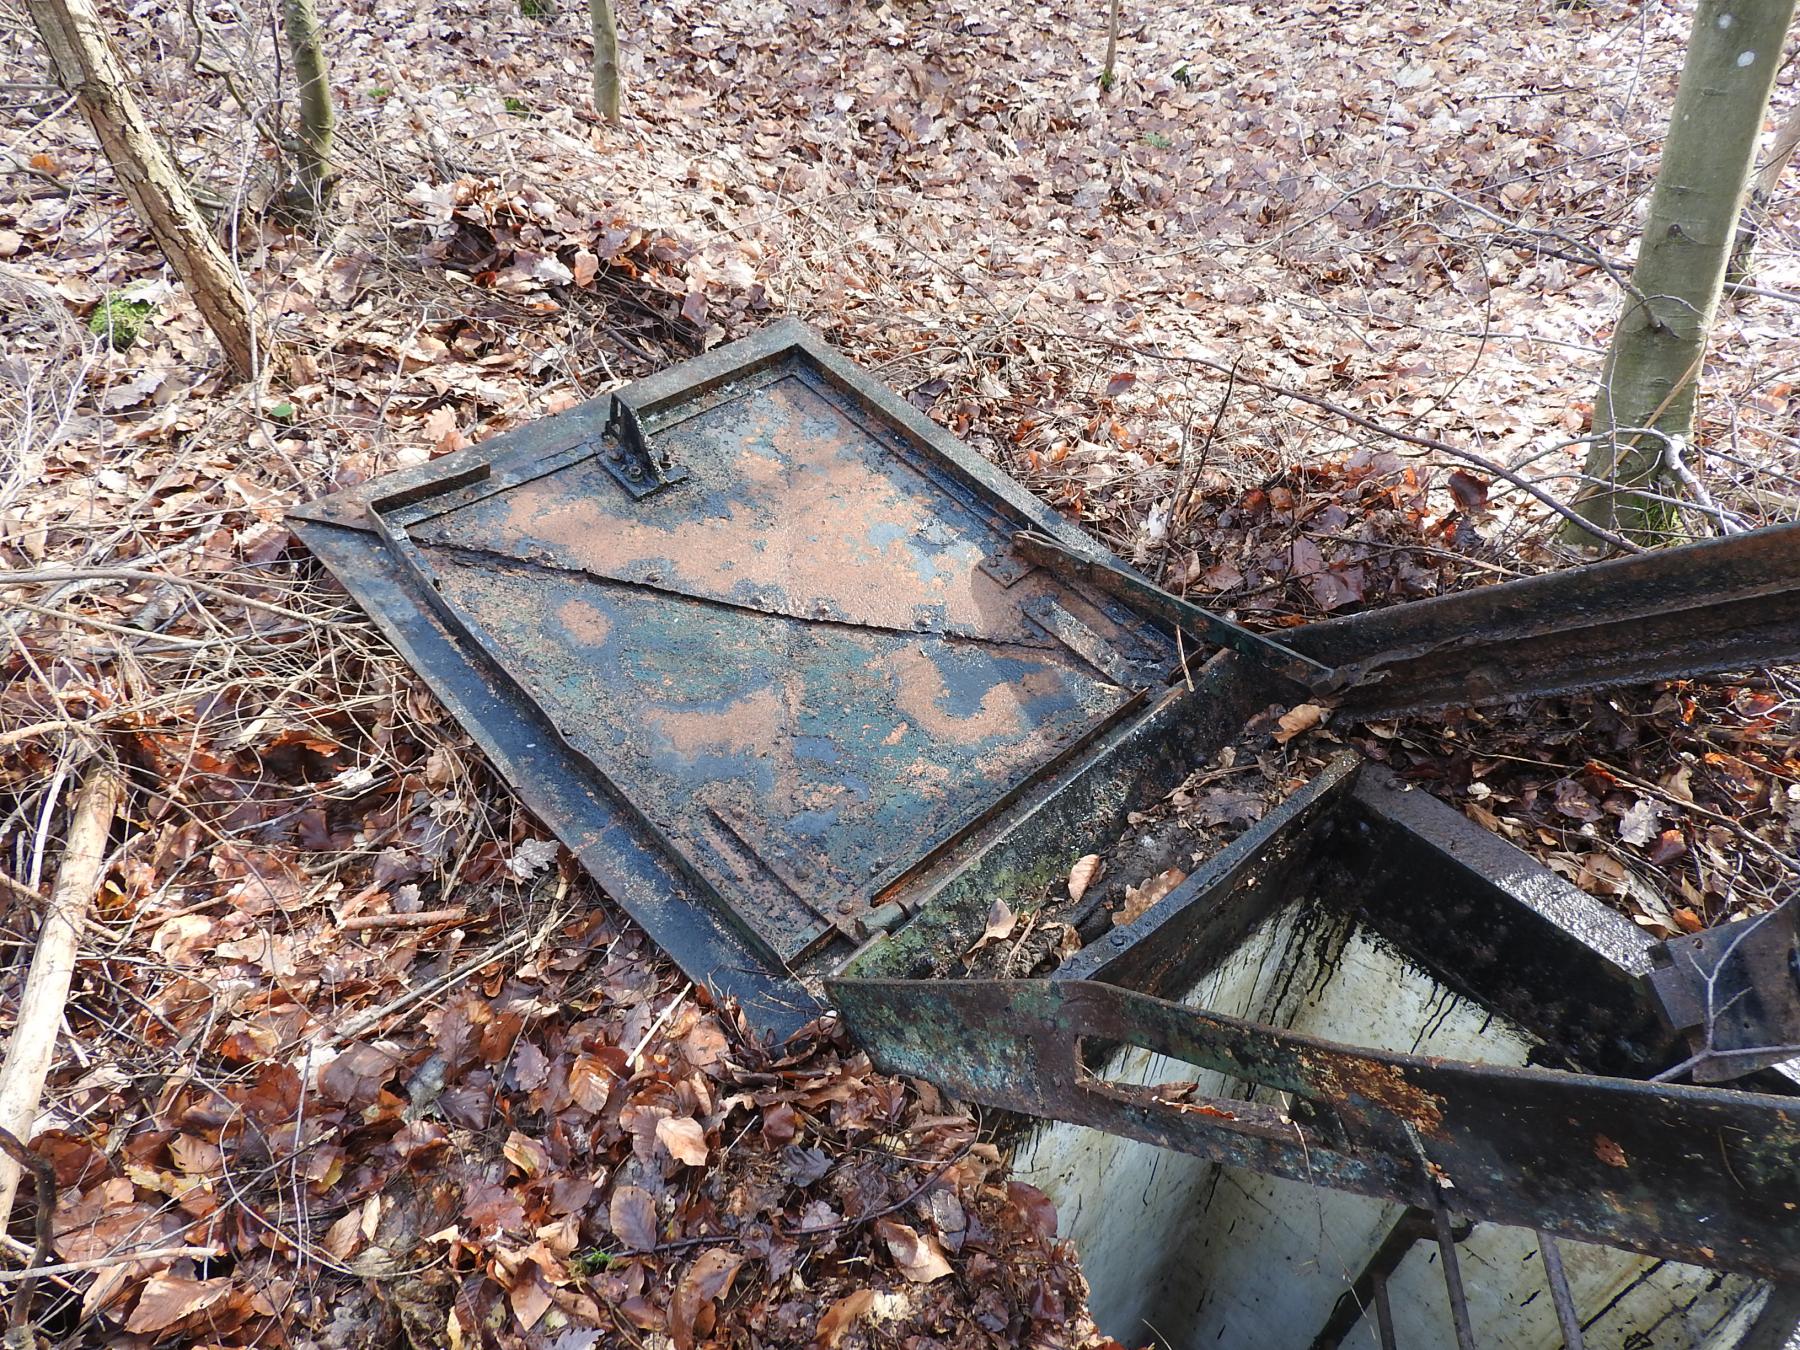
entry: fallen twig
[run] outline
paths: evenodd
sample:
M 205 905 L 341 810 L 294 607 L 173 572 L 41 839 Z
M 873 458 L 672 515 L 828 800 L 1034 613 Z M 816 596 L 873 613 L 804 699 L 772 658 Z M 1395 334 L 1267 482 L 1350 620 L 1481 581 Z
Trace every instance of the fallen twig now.
M 340 622 L 325 616 L 308 614 L 244 595 L 226 588 L 183 575 L 125 567 L 112 568 L 77 568 L 0 572 L 0 590 L 23 585 L 58 585 L 75 582 L 116 580 L 178 585 L 236 604 L 312 624 L 331 626 Z
M 651 1040 L 670 1020 L 679 1006 L 684 1002 L 694 986 L 689 981 L 645 1031 L 627 1057 L 626 1066 L 628 1073 L 635 1073 L 642 1055 Z
M 0 888 L 12 896 L 36 907 L 41 907 L 47 903 L 47 898 L 38 890 L 0 870 Z
M 20 1287 L 8 1318 L 6 1338 L 9 1347 L 31 1326 L 30 1311 L 36 1285 L 43 1276 L 43 1265 L 51 1250 L 53 1221 L 57 1196 L 54 1166 L 48 1159 L 26 1147 L 12 1132 L 0 1128 L 0 1147 L 9 1159 L 23 1169 L 28 1168 L 34 1174 L 36 1194 L 35 1244 L 26 1269 L 20 1273 Z
M 45 912 L 0 1079 L 0 1128 L 27 1139 L 36 1117 L 69 992 L 80 933 L 101 878 L 111 826 L 121 804 L 123 784 L 114 768 L 103 758 L 92 763 L 77 799 L 65 853 Z M 21 1175 L 19 1164 L 10 1156 L 0 1162 L 0 1232 L 5 1230 Z
M 466 917 L 466 908 L 455 907 L 406 913 L 384 913 L 359 915 L 343 920 L 340 924 L 341 931 L 357 931 L 373 929 L 424 927 L 440 923 L 457 922 Z
M 372 1029 L 389 1016 L 425 998 L 433 996 L 465 980 L 483 968 L 520 950 L 539 947 L 563 916 L 559 913 L 554 913 L 538 930 L 523 932 L 446 973 L 350 1020 L 341 1027 L 318 1037 L 318 1044 L 328 1047 L 353 1039 Z
M 1119 340 L 1064 332 L 1057 335 L 1072 342 L 1098 345 L 1157 361 L 1200 366 L 1235 378 L 1277 397 L 1290 399 L 1321 409 L 1372 433 L 1442 453 L 1474 465 L 1520 488 L 1564 518 L 1579 525 L 1587 533 L 1618 550 L 1634 554 L 1644 552 L 1643 547 L 1590 522 L 1554 496 L 1513 471 L 1481 454 L 1439 439 L 1387 426 L 1337 403 L 1309 393 L 1248 375 L 1232 366 L 1202 356 L 1169 352 Z
M 36 1267 L 32 1270 L 0 1270 L 0 1286 L 21 1282 L 31 1275 L 48 1278 L 77 1274 L 151 1260 L 198 1259 L 217 1259 L 221 1254 L 220 1248 L 200 1246 L 174 1246 L 169 1247 L 122 1251 L 110 1255 Z
M 5 747 L 40 736 L 60 731 L 78 731 L 84 729 L 83 723 L 67 719 L 51 719 L 14 728 L 0 734 L 0 747 Z

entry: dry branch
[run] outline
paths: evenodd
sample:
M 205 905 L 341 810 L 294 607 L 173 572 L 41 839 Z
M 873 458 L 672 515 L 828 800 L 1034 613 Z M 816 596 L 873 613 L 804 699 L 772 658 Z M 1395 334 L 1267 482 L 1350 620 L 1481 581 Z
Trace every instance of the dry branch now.
M 123 783 L 114 768 L 102 758 L 91 766 L 77 799 L 64 858 L 46 910 L 0 1078 L 0 1127 L 27 1141 L 35 1121 L 69 991 L 80 932 L 98 886 L 112 824 L 122 801 Z M 6 1228 L 22 1170 L 9 1156 L 0 1161 L 0 1232 Z
M 28 10 L 49 51 L 53 68 L 64 87 L 72 94 L 94 132 L 127 198 L 183 283 L 224 350 L 228 362 L 240 376 L 253 377 L 264 353 L 245 290 L 231 261 L 212 234 L 176 164 L 165 149 L 130 91 L 131 82 L 107 39 L 104 23 L 90 0 L 29 0 Z
M 142 1249 L 127 1249 L 111 1255 L 40 1266 L 30 1270 L 0 1270 L 0 1286 L 23 1282 L 29 1276 L 45 1278 L 84 1273 L 155 1260 L 168 1261 L 179 1259 L 217 1259 L 221 1253 L 217 1247 L 183 1245 Z
M 427 927 L 435 924 L 461 922 L 466 916 L 466 909 L 459 907 L 419 911 L 408 913 L 381 913 L 355 916 L 345 919 L 339 927 L 345 932 L 377 929 Z

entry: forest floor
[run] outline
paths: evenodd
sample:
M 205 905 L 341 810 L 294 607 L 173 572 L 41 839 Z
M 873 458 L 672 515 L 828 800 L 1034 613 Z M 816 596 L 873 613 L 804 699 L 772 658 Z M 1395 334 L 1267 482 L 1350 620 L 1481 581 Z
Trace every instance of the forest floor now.
M 55 1162 L 54 1257 L 100 1265 L 45 1281 L 29 1316 L 61 1345 L 951 1346 L 1096 1344 L 1079 1269 L 1043 1196 L 1015 1181 L 982 1118 L 920 1083 L 881 1077 L 827 1026 L 779 1051 L 757 1045 L 595 891 L 283 526 L 290 505 L 501 433 L 791 313 L 1127 557 L 1251 624 L 1272 627 L 1563 565 L 1545 504 L 1453 452 L 1464 447 L 1567 499 L 1618 294 L 1603 261 L 1629 259 L 1678 73 L 1687 7 L 1499 0 L 1126 6 L 1115 84 L 1100 88 L 1106 6 L 624 2 L 626 116 L 613 128 L 592 116 L 585 14 L 547 2 L 321 0 L 339 114 L 340 181 L 322 232 L 285 228 L 269 130 L 293 111 L 263 0 L 107 5 L 145 107 L 212 200 L 245 280 L 299 378 L 235 384 L 66 100 L 51 87 L 22 7 L 0 7 L 0 331 L 1 867 L 4 1006 L 15 1007 L 76 784 L 99 755 L 123 765 L 130 790 L 81 955 L 35 1149 Z M 1787 891 L 1800 821 L 1800 684 L 1766 673 L 1309 733 L 1355 743 L 1663 936 L 1753 913 Z M 1759 292 L 1726 303 L 1704 374 L 1701 467 L 1721 507 L 1755 523 L 1800 515 L 1800 218 L 1790 189 L 1763 239 Z M 1300 390 L 1416 440 L 1397 440 L 1266 388 Z M 22 1200 L 7 1244 L 27 1252 L 38 1220 Z M 1790 50 L 1775 111 L 1797 98 Z

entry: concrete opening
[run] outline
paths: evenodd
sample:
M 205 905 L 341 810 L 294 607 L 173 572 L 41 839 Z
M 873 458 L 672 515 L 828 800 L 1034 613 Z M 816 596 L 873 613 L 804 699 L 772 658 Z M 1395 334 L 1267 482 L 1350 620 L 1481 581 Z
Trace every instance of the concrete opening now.
M 1311 826 L 1289 819 L 1238 843 L 1237 875 L 1167 922 L 1162 938 L 1182 953 L 1164 995 L 1199 1008 L 1350 1045 L 1486 1063 L 1628 1070 L 1662 1054 L 1648 1007 L 1633 1007 L 1633 977 L 1647 967 L 1649 942 L 1636 929 L 1505 845 L 1484 837 L 1471 857 L 1472 828 L 1451 810 L 1365 770 L 1368 780 L 1341 794 Z M 1448 1291 L 1437 1245 L 1407 1206 L 1261 1174 L 1082 1126 L 1047 1121 L 1027 1128 L 1013 1155 L 1017 1175 L 1055 1199 L 1064 1233 L 1080 1250 L 1098 1325 L 1125 1344 L 1188 1348 L 1380 1346 L 1372 1285 L 1383 1284 L 1398 1346 L 1455 1345 Z M 1589 1346 L 1726 1347 L 1739 1345 L 1768 1292 L 1759 1281 L 1602 1246 L 1566 1241 L 1557 1244 Z M 1486 1223 L 1472 1225 L 1456 1248 L 1471 1321 L 1480 1346 L 1550 1349 L 1564 1344 L 1534 1231 Z M 1192 1085 L 1180 1096 L 1287 1104 L 1282 1095 L 1142 1048 L 1084 1047 L 1095 1078 L 1125 1085 Z M 1540 951 L 1516 981 L 1492 953 L 1526 938 Z

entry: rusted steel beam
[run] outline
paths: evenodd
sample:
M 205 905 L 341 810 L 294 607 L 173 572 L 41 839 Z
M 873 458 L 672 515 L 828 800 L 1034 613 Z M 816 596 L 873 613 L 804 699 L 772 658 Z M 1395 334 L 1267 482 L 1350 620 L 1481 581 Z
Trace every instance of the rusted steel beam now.
M 1537 576 L 1294 628 L 1276 638 L 1256 633 L 1154 585 L 1121 564 L 1028 532 L 1015 536 L 1014 550 L 1021 558 L 1102 589 L 1158 622 L 1247 657 L 1294 697 L 1333 698 L 1343 709 L 1363 716 L 1422 711 L 1767 665 L 1800 658 L 1800 523 Z
M 1447 706 L 1488 704 L 1526 697 L 1764 666 L 1800 659 L 1800 524 L 1790 524 L 1546 574 L 1286 630 L 1283 643 L 1323 665 L 1358 669 L 1362 676 L 1341 695 L 1341 707 L 1361 715 L 1381 715 Z
M 1448 1204 L 1461 1216 L 1787 1282 L 1800 1276 L 1800 1112 L 1792 1098 L 1428 1058 L 1352 1048 L 1093 982 L 837 980 L 827 986 L 849 1029 L 883 1071 L 918 1075 L 967 1100 L 1092 1127 L 1260 1172 L 1432 1210 Z M 1096 1079 L 1082 1063 L 1082 1042 L 1134 1046 L 1292 1096 L 1288 1111 L 1235 1098 L 1205 1099 Z

